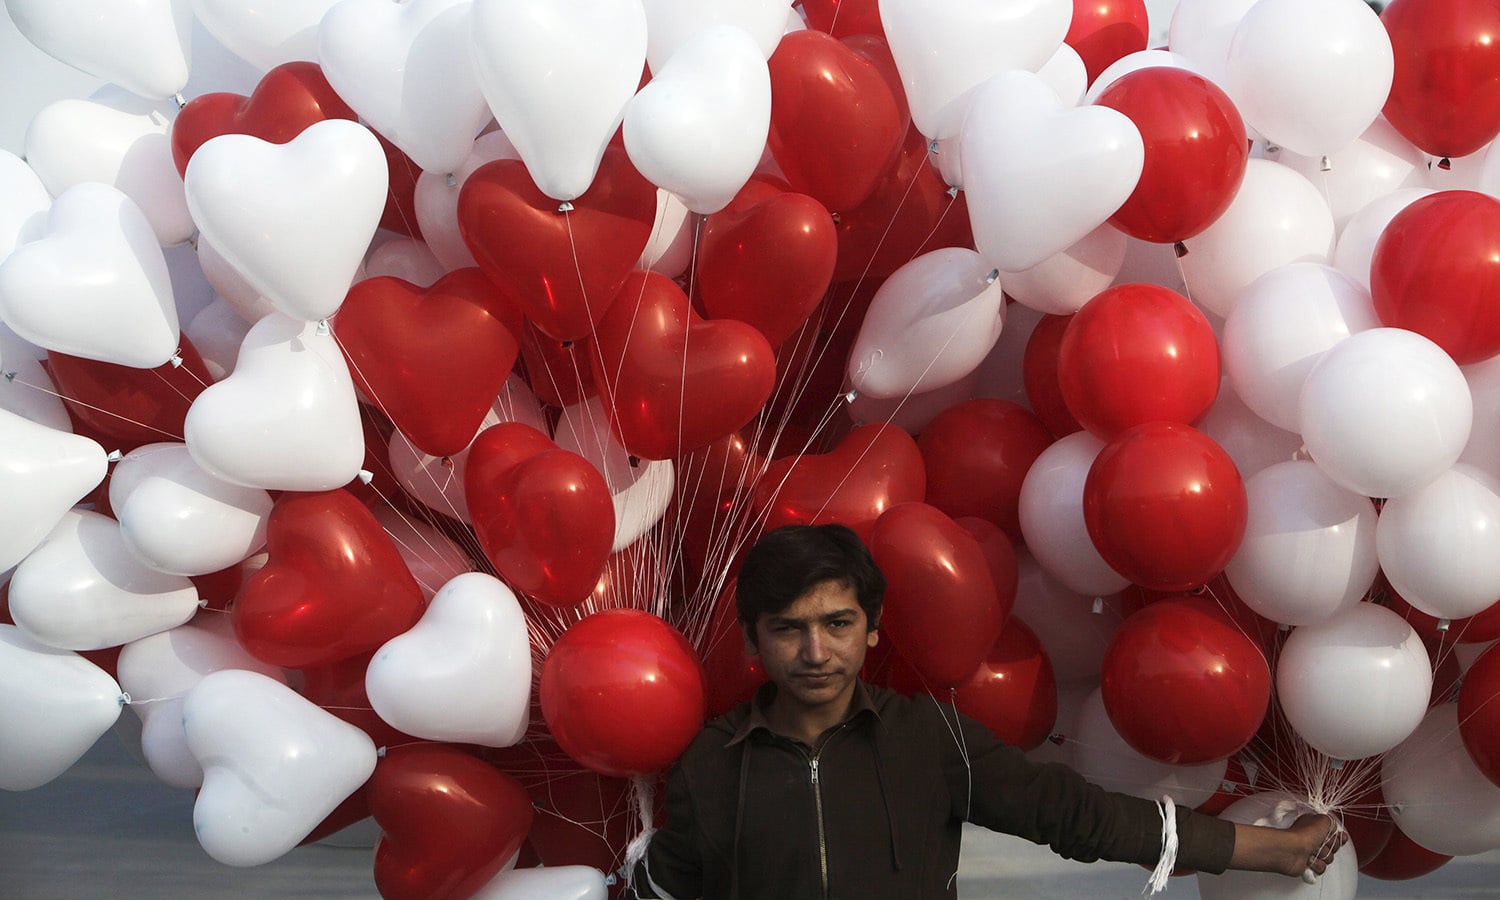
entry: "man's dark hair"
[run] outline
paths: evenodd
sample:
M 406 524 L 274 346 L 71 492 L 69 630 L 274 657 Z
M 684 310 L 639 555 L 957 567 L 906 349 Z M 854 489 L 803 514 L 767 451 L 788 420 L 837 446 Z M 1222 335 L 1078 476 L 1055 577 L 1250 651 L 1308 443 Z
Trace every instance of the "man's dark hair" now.
M 788 525 L 767 532 L 746 554 L 739 573 L 736 594 L 738 619 L 753 638 L 760 614 L 778 614 L 819 584 L 831 581 L 852 589 L 871 629 L 878 627 L 886 581 L 867 548 L 853 530 L 838 524 L 820 525 Z

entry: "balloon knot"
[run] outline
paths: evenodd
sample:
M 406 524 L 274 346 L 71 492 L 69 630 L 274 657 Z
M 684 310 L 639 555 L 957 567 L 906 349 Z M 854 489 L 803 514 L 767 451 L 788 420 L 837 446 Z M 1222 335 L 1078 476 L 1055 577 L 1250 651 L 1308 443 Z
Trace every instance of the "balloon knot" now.
M 641 461 L 639 457 L 633 454 L 628 456 L 628 462 L 631 468 L 640 468 Z
M 1186 256 L 1189 252 L 1184 242 L 1180 241 L 1175 242 L 1173 247 L 1176 258 L 1180 259 Z
M 834 225 L 836 226 L 841 225 L 842 221 L 841 215 L 837 212 L 831 212 L 830 215 Z
M 1436 625 L 1436 630 L 1439 632 L 1446 632 L 1450 629 L 1451 621 L 1449 618 L 1439 618 Z
M 858 397 L 858 390 L 849 390 L 844 396 L 845 401 L 852 404 Z
M 122 691 L 119 696 L 118 699 L 119 704 L 122 708 L 131 704 L 132 700 L 131 695 L 127 692 Z
M 1451 160 L 1447 157 L 1443 157 L 1439 161 L 1437 165 L 1440 170 L 1447 171 L 1451 170 L 1452 166 Z
M 933 140 L 929 142 L 928 151 L 935 154 L 940 153 L 940 146 L 938 140 Z
M 173 99 L 176 105 L 179 110 L 186 106 L 186 101 L 180 92 L 174 93 Z
M 1092 602 L 1091 613 L 1095 615 L 1102 615 L 1104 608 L 1104 602 L 1102 597 L 1095 597 Z
M 117 449 L 110 452 L 106 457 L 107 462 L 119 462 L 123 457 L 123 453 Z
M 362 484 L 369 485 L 373 480 L 374 476 L 372 472 L 366 469 L 361 469 L 357 474 L 357 478 Z
M 574 207 L 572 203 L 567 201 L 564 201 L 558 205 L 557 211 L 559 214 L 573 211 Z
M 181 355 L 180 347 L 174 354 L 169 361 L 172 368 L 179 368 L 185 363 Z
M 959 188 L 955 186 L 949 186 L 945 194 L 951 199 L 955 199 L 959 193 Z
M 315 332 L 316 336 L 327 336 L 330 332 L 329 324 L 327 319 L 319 319 Z
M 8 371 L 4 373 L 4 377 L 7 382 L 13 382 L 16 377 L 17 373 L 16 371 Z
M 1320 158 L 1320 172 L 1331 172 L 1333 167 L 1330 157 L 1325 155 Z
M 457 180 L 454 174 L 448 173 L 445 178 L 445 182 L 448 187 L 453 187 L 457 186 Z
M 992 285 L 999 279 L 1000 273 L 998 269 L 992 269 L 985 278 L 986 284 Z

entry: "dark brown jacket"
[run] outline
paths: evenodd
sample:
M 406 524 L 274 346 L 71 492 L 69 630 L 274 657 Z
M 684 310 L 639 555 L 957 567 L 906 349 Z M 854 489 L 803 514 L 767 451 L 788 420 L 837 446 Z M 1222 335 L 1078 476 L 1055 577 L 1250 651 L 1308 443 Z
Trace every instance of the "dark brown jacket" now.
M 769 683 L 748 703 L 707 725 L 668 775 L 665 826 L 653 836 L 644 862 L 635 870 L 634 887 L 638 897 L 763 899 L 914 900 L 955 897 L 962 822 L 967 821 L 1047 845 L 1063 857 L 1083 861 L 1107 859 L 1155 866 L 1161 849 L 1161 816 L 1156 803 L 1102 790 L 1061 764 L 1038 765 L 996 738 L 982 725 L 925 696 L 910 699 L 883 688 L 858 685 L 850 715 L 814 748 L 771 732 L 762 713 L 776 689 Z M 1234 845 L 1233 825 L 1213 818 L 1179 810 L 1179 866 L 1216 873 L 1226 869 Z

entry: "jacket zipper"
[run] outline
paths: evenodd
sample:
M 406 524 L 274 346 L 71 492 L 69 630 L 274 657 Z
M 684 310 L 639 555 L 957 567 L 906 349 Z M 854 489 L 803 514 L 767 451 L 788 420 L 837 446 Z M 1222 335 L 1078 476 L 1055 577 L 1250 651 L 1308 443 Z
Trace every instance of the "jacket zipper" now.
M 829 879 L 825 827 L 823 809 L 819 779 L 819 756 L 821 752 L 820 747 L 818 753 L 811 756 L 809 760 L 810 766 L 810 779 L 814 792 L 820 867 L 821 889 L 821 898 L 828 898 L 828 883 Z

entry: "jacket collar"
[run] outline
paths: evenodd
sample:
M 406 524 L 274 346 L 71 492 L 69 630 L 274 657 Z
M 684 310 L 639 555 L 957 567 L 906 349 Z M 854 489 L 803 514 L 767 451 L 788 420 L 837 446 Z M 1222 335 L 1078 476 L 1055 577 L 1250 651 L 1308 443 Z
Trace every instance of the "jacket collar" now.
M 777 692 L 777 686 L 769 681 L 762 684 L 753 695 L 748 705 L 748 712 L 725 746 L 732 746 L 745 740 L 756 730 L 771 730 L 765 713 Z M 879 721 L 879 712 L 865 683 L 861 680 L 856 680 L 848 712 L 838 725 L 843 725 L 866 713 Z

